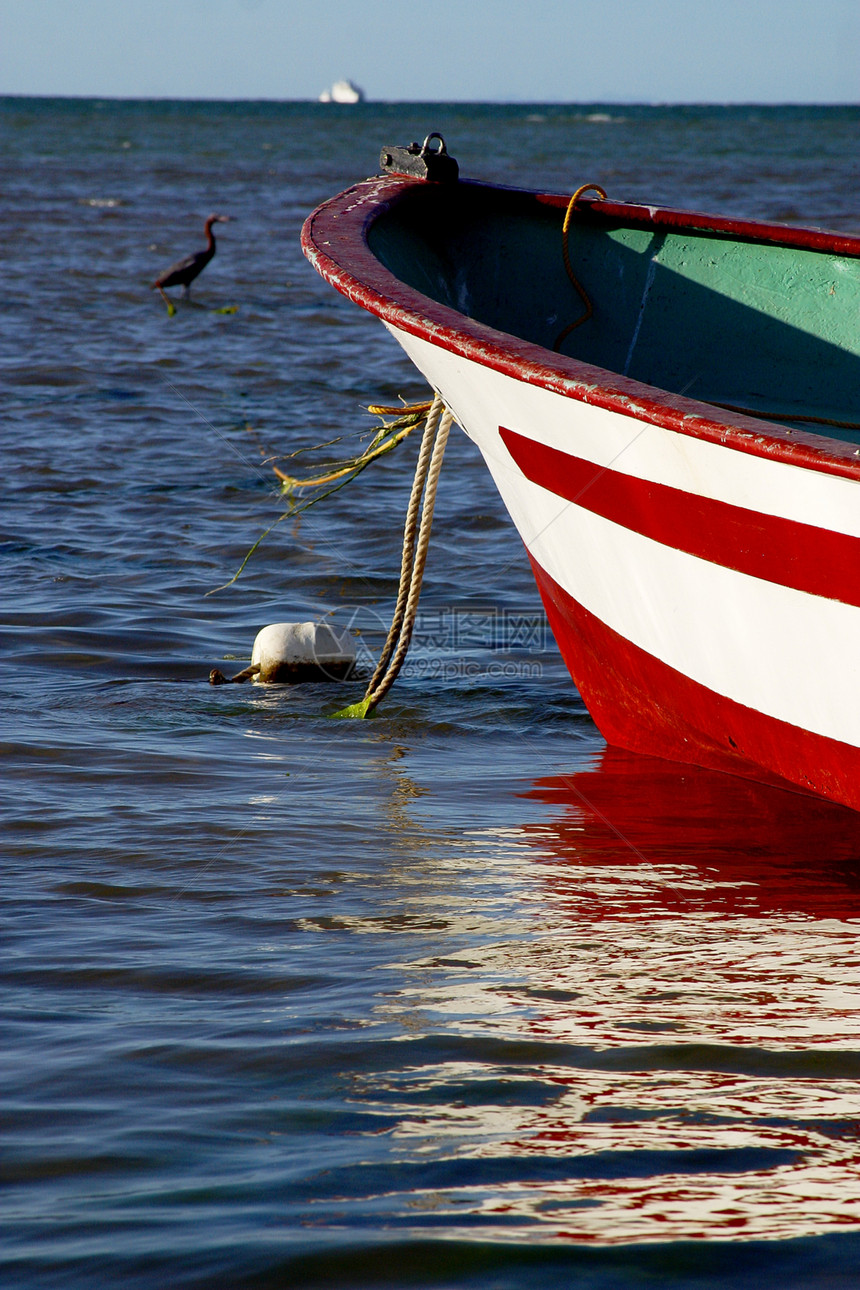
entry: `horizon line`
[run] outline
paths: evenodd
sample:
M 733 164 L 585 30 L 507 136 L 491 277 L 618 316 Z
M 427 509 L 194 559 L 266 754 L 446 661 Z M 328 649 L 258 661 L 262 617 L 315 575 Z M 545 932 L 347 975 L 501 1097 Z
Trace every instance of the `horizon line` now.
M 620 107 L 745 107 L 768 108 L 793 107 L 804 108 L 825 107 L 860 108 L 860 101 L 826 100 L 686 99 L 651 100 L 598 98 L 576 99 L 463 99 L 455 98 L 431 99 L 366 98 L 356 103 L 323 102 L 316 98 L 270 96 L 266 95 L 242 96 L 174 95 L 14 92 L 0 91 L 0 99 L 51 100 L 90 102 L 163 103 L 253 103 L 314 105 L 326 110 L 347 111 L 378 106 L 401 106 L 418 105 L 455 106 L 570 107 L 598 105 Z

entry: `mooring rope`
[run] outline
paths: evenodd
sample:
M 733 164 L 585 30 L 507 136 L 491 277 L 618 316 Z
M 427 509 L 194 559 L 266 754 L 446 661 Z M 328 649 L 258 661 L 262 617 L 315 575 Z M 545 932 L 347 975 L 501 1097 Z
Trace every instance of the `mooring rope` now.
M 380 682 L 397 644 L 404 618 L 405 610 L 411 585 L 415 554 L 415 540 L 417 535 L 422 497 L 435 441 L 438 421 L 442 411 L 441 400 L 435 399 L 431 406 L 426 419 L 409 502 L 405 519 L 400 578 L 397 601 L 389 632 L 366 693 L 371 693 Z
M 413 482 L 404 528 L 400 581 L 395 609 L 390 628 L 378 662 L 362 700 L 343 709 L 334 715 L 342 717 L 366 717 L 389 691 L 402 667 L 411 641 L 429 545 L 438 482 L 453 416 L 437 393 L 427 415 Z

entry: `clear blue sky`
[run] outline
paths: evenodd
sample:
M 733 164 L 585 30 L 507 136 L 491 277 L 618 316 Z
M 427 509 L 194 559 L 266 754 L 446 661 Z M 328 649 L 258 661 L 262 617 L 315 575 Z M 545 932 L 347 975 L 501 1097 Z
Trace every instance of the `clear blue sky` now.
M 424 5 L 419 0 L 0 0 L 0 94 L 309 99 L 337 79 L 350 76 L 376 100 L 605 101 L 680 102 L 860 102 L 860 0 L 432 0 Z

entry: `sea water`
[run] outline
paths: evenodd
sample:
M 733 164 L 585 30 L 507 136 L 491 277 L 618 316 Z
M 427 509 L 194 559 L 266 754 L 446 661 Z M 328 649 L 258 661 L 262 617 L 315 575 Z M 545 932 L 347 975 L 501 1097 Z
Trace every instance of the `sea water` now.
M 567 192 L 591 180 L 615 197 L 860 232 L 856 109 L 116 102 L 6 99 L 0 103 L 2 447 L 0 702 L 1 807 L 0 1281 L 14 1287 L 463 1287 L 856 1285 L 860 1242 L 860 816 L 786 792 L 606 748 L 557 656 L 520 544 L 474 448 L 457 432 L 448 448 L 413 653 L 374 720 L 333 722 L 327 714 L 361 695 L 362 683 L 209 687 L 209 668 L 239 671 L 265 623 L 322 620 L 353 633 L 365 669 L 380 646 L 396 594 L 401 526 L 417 447 L 414 438 L 315 509 L 288 519 L 272 464 L 289 471 L 362 451 L 377 422 L 366 405 L 423 399 L 427 388 L 379 324 L 332 291 L 301 257 L 301 222 L 320 201 L 377 169 L 379 149 L 441 130 L 464 175 Z M 201 246 L 204 217 L 223 212 L 216 257 L 172 318 L 150 283 L 173 260 Z

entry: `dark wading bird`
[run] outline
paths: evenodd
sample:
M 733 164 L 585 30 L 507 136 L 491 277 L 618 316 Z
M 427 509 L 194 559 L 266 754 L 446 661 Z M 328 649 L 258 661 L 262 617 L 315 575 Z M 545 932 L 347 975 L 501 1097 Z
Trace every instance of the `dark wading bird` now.
M 216 222 L 227 222 L 232 217 L 216 214 L 208 216 L 205 225 L 207 244 L 205 248 L 182 259 L 165 271 L 153 284 L 153 288 L 158 290 L 167 304 L 169 313 L 173 313 L 175 307 L 165 293 L 165 288 L 182 285 L 183 289 L 183 297 L 190 297 L 190 285 L 202 271 L 214 256 L 216 251 L 216 242 L 211 226 Z

